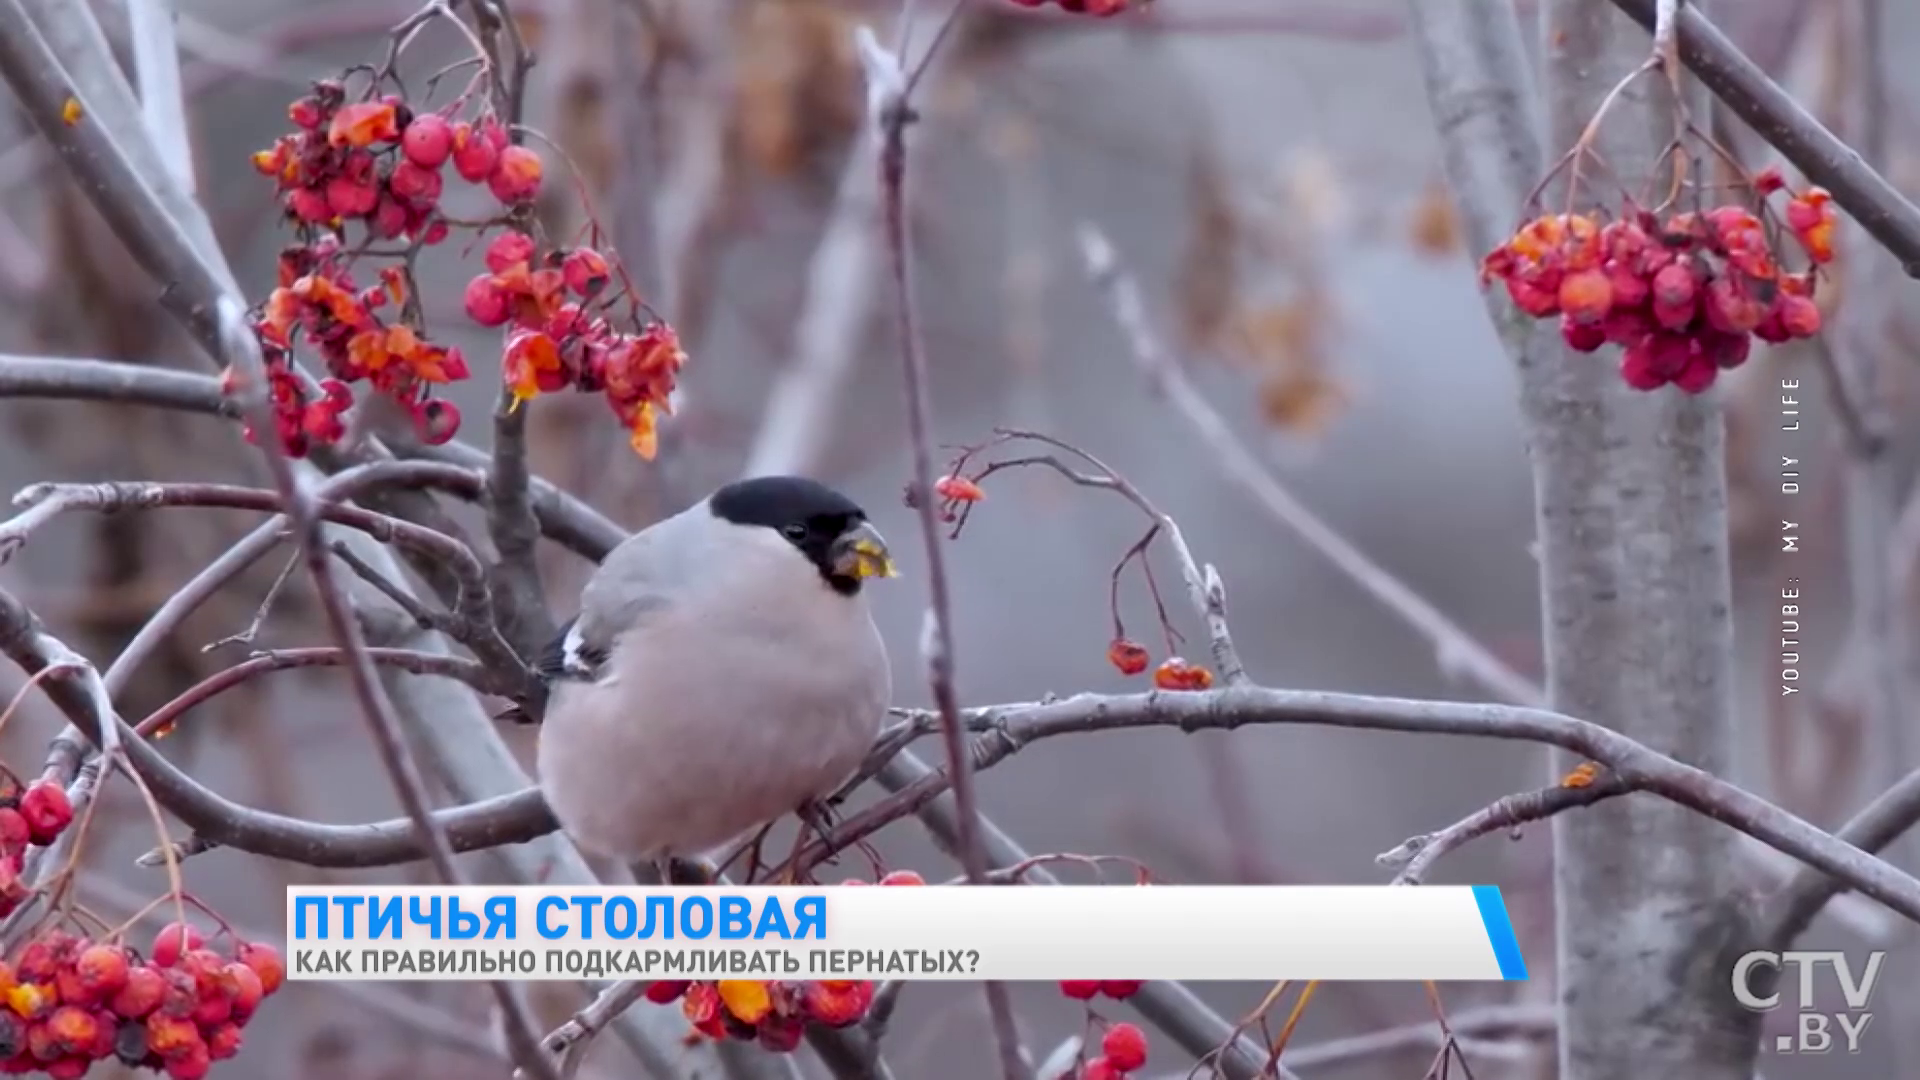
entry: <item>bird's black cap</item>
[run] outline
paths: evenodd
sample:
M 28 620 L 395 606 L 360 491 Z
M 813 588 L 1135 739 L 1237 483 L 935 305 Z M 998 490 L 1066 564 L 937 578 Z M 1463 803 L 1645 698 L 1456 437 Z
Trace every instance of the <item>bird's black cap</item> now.
M 847 496 L 819 481 L 797 476 L 766 476 L 735 481 L 716 490 L 708 501 L 712 512 L 717 518 L 739 525 L 768 527 L 782 534 L 812 562 L 835 591 L 850 595 L 859 591 L 861 580 L 833 572 L 831 546 L 848 530 L 866 521 L 865 510 Z

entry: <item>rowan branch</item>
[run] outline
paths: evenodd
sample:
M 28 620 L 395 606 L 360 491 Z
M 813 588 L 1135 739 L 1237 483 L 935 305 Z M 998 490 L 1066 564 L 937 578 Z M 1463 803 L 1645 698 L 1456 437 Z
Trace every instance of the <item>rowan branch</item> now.
M 1831 192 L 1835 202 L 1896 258 L 1910 277 L 1920 277 L 1920 209 L 1808 112 L 1730 41 L 1694 3 L 1680 8 L 1677 18 L 1679 56 L 1689 70 L 1727 107 L 1812 181 Z M 1657 0 L 1613 0 L 1615 6 L 1651 32 L 1656 22 Z
M 978 843 L 979 813 L 957 696 L 950 591 L 945 567 L 944 538 L 934 508 L 933 424 L 925 354 L 918 323 L 907 207 L 907 129 L 918 118 L 910 99 L 917 79 L 931 66 L 939 44 L 958 16 L 960 4 L 952 5 L 920 63 L 910 72 L 902 66 L 906 57 L 884 50 L 867 26 L 856 29 L 856 44 L 867 83 L 869 122 L 879 128 L 878 166 L 883 232 L 888 252 L 913 464 L 912 490 L 927 564 L 929 603 L 921 650 L 932 697 L 942 718 L 942 734 L 956 803 L 962 815 L 957 857 L 970 883 L 984 883 L 988 870 L 985 852 Z M 1003 1080 L 1026 1080 L 1031 1076 L 1005 984 L 989 979 L 983 985 Z M 900 17 L 902 48 L 917 10 L 912 0 L 905 0 Z

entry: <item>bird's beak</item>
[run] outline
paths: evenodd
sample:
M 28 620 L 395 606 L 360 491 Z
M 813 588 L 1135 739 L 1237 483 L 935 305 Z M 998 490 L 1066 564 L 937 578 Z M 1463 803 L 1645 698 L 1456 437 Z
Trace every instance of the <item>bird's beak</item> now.
M 856 579 L 875 577 L 890 578 L 898 575 L 883 537 L 870 523 L 863 522 L 842 535 L 833 545 L 832 552 L 834 573 Z

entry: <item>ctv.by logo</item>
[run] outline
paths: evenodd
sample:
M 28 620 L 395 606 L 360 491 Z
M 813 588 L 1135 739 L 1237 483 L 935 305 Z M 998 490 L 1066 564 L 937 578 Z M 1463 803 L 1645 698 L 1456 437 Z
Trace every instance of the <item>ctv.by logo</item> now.
M 1886 953 L 1879 951 L 1869 952 L 1864 972 L 1856 976 L 1846 955 L 1837 951 L 1753 951 L 1742 955 L 1733 967 L 1731 983 L 1735 1000 L 1752 1012 L 1769 1012 L 1781 1007 L 1781 994 L 1777 991 L 1763 997 L 1753 992 L 1750 982 L 1755 967 L 1769 967 L 1779 971 L 1790 964 L 1798 969 L 1796 1029 L 1776 1037 L 1773 1043 L 1777 1054 L 1823 1054 L 1834 1047 L 1833 1027 L 1838 1027 L 1848 1053 L 1859 1053 L 1859 1039 L 1873 1017 L 1866 1011 Z M 1823 966 L 1831 967 L 1848 1010 L 1828 1013 L 1818 1009 L 1814 974 Z

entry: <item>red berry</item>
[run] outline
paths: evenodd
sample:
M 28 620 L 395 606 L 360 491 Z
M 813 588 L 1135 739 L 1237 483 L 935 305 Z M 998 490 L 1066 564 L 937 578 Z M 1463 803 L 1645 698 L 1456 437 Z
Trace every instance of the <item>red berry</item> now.
M 1102 1039 L 1101 1049 L 1107 1061 L 1122 1072 L 1130 1072 L 1144 1067 L 1148 1054 L 1147 1038 L 1141 1029 L 1131 1023 L 1116 1023 L 1109 1028 Z
M 284 984 L 286 977 L 285 963 L 280 950 L 269 944 L 253 942 L 242 942 L 235 949 L 235 959 L 252 968 L 260 980 L 263 994 L 272 995 Z
M 166 982 L 157 970 L 151 967 L 140 965 L 129 969 L 125 984 L 112 997 L 108 1004 L 112 1012 L 125 1019 L 138 1020 L 145 1017 L 160 1005 L 166 989 Z
M 1677 331 L 1686 329 L 1693 319 L 1697 309 L 1698 291 L 1693 272 L 1686 264 L 1677 262 L 1659 270 L 1652 282 L 1653 311 L 1656 321 L 1668 329 Z
M 263 985 L 257 973 L 251 967 L 234 960 L 226 966 L 223 981 L 226 985 L 230 1002 L 230 1017 L 234 1023 L 243 1023 L 255 1013 L 265 994 Z
M 490 192 L 500 201 L 510 205 L 530 202 L 538 195 L 543 177 L 543 165 L 538 155 L 532 150 L 524 146 L 510 145 L 499 151 L 497 164 L 487 180 Z
M 92 1001 L 103 1001 L 115 995 L 127 984 L 130 968 L 125 951 L 119 947 L 97 944 L 84 949 L 74 961 L 73 968 L 80 983 L 87 990 Z
M 205 1038 L 209 1059 L 216 1061 L 229 1059 L 236 1056 L 243 1043 L 243 1035 L 238 1023 L 225 1023 L 208 1032 Z
M 99 1034 L 99 1022 L 93 1013 L 75 1004 L 66 1004 L 55 1010 L 45 1023 L 46 1029 L 64 1054 L 75 1054 L 84 1053 L 92 1047 Z
M 660 980 L 650 984 L 644 994 L 646 1000 L 658 1004 L 667 1004 L 679 999 L 691 984 L 687 981 L 672 981 Z
M 422 442 L 431 445 L 444 444 L 453 438 L 459 430 L 461 415 L 457 407 L 451 402 L 436 398 L 424 402 L 413 414 L 415 432 Z
M 536 246 L 533 239 L 524 233 L 512 229 L 498 234 L 489 242 L 484 257 L 487 268 L 495 274 L 503 274 L 515 265 L 527 262 L 534 256 Z
M 1098 980 L 1062 980 L 1059 985 L 1062 994 L 1069 998 L 1082 1001 L 1091 1000 L 1100 994 L 1102 983 Z
M 1117 1000 L 1125 1000 L 1135 995 L 1144 985 L 1144 980 L 1123 981 L 1119 980 L 1106 980 L 1101 982 L 1101 993 L 1110 998 Z
M 777 1014 L 769 1016 L 755 1027 L 757 1040 L 762 1048 L 775 1053 L 791 1053 L 797 1048 L 802 1038 L 805 1026 L 803 1021 L 796 1017 L 784 1017 Z
M 161 928 L 156 935 L 151 951 L 151 958 L 154 965 L 161 968 L 171 968 L 180 962 L 183 956 L 203 947 L 205 943 L 204 935 L 194 926 L 177 922 L 170 922 Z
M 471 183 L 486 182 L 494 171 L 499 158 L 499 149 L 490 138 L 470 125 L 463 122 L 455 125 L 452 130 L 452 159 L 455 170 L 463 179 Z
M 492 274 L 482 274 L 472 279 L 465 288 L 463 296 L 465 312 L 472 321 L 483 327 L 497 327 L 505 324 L 512 315 L 511 297 Z
M 1702 355 L 1696 355 L 1674 379 L 1674 384 L 1686 393 L 1693 394 L 1702 393 L 1714 383 L 1720 369 L 1713 360 Z
M 1731 369 L 1741 366 L 1749 357 L 1753 338 L 1747 334 L 1732 334 L 1714 333 L 1701 338 L 1702 354 L 1722 369 Z
M 583 299 L 591 299 L 607 286 L 610 276 L 610 270 L 604 257 L 591 248 L 576 248 L 568 253 L 562 263 L 562 273 L 568 288 Z
M 44 1074 L 51 1080 L 81 1080 L 89 1070 L 92 1062 L 87 1056 L 69 1056 L 44 1064 Z
M 1775 305 L 1781 326 L 1789 338 L 1810 338 L 1819 333 L 1822 323 L 1821 315 L 1818 308 L 1810 298 L 1783 292 L 1777 296 Z
M 1108 662 L 1123 675 L 1132 676 L 1142 673 L 1149 666 L 1151 659 L 1149 652 L 1143 645 L 1125 638 L 1117 638 L 1108 645 L 1107 656 Z
M 375 210 L 379 199 L 379 190 L 373 182 L 356 180 L 344 175 L 334 177 L 328 182 L 325 189 L 327 205 L 333 216 L 348 218 L 369 214 Z
M 20 815 L 24 818 L 33 843 L 43 845 L 51 844 L 73 819 L 73 808 L 65 790 L 58 784 L 46 781 L 38 781 L 29 787 L 21 799 L 18 807 Z
M 1785 179 L 1779 167 L 1774 165 L 1769 165 L 1754 177 L 1753 182 L 1755 189 L 1763 198 L 1773 193 L 1784 189 L 1786 185 Z
M 1631 387 L 1638 390 L 1647 391 L 1658 389 L 1669 381 L 1669 376 L 1657 368 L 1654 358 L 1654 335 L 1650 335 L 1640 342 L 1628 347 L 1622 355 L 1620 372 L 1623 380 Z
M 432 204 L 440 198 L 443 190 L 443 183 L 440 172 L 416 165 L 409 161 L 402 161 L 395 166 L 389 180 L 390 190 L 396 195 L 417 204 Z
M 923 876 L 913 870 L 897 870 L 888 873 L 879 879 L 878 885 L 885 886 L 923 886 L 927 884 Z
M 26 820 L 19 811 L 11 807 L 0 807 L 0 852 L 13 852 L 24 848 L 31 841 L 31 830 Z
M 1562 317 L 1560 325 L 1563 339 L 1570 349 L 1583 353 L 1594 352 L 1606 343 L 1608 336 L 1603 323 L 1577 322 L 1570 315 Z
M 416 116 L 403 133 L 401 147 L 407 161 L 424 169 L 439 169 L 446 161 L 453 151 L 453 128 L 444 117 L 432 113 Z
M 1097 1058 L 1089 1062 L 1081 1074 L 1081 1080 L 1125 1080 L 1125 1072 L 1104 1058 Z
M 208 1048 L 204 1042 L 200 1042 L 178 1056 L 165 1059 L 165 1071 L 170 1080 L 201 1080 L 207 1075 L 210 1068 L 211 1060 Z
M 288 208 L 298 220 L 311 224 L 322 224 L 331 220 L 335 216 L 325 192 L 315 188 L 302 188 L 292 191 L 288 197 Z

